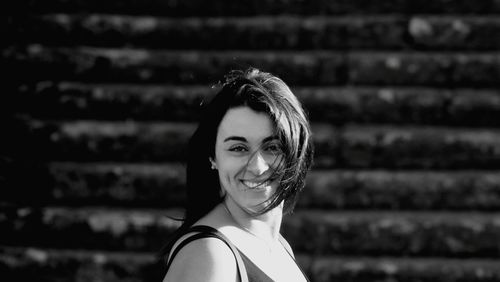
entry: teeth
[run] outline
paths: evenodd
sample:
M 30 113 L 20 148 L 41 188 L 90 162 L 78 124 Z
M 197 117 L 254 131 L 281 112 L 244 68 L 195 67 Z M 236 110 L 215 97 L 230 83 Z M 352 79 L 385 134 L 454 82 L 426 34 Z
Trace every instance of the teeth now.
M 263 183 L 259 182 L 243 181 L 244 184 L 250 188 L 255 188 L 263 186 L 267 186 L 268 182 L 267 181 Z

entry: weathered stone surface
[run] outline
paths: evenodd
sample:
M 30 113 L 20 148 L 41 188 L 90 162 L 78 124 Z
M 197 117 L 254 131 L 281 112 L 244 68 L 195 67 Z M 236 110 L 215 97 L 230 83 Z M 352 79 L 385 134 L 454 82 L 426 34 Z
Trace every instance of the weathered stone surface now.
M 95 205 L 113 205 L 154 206 L 165 208 L 171 206 L 183 206 L 185 197 L 185 168 L 179 164 L 150 165 L 146 164 L 115 164 L 95 163 L 87 164 L 65 163 L 51 163 L 48 168 L 54 184 L 52 188 L 50 197 L 55 203 L 64 204 L 79 203 Z
M 280 52 L 264 51 L 260 52 L 240 51 L 213 52 L 209 51 L 166 51 L 142 49 L 107 49 L 87 47 L 73 48 L 50 48 L 40 45 L 30 45 L 23 47 L 10 47 L 3 50 L 1 58 L 2 68 L 12 73 L 13 81 L 30 82 L 44 80 L 73 80 L 85 82 L 122 82 L 132 83 L 136 82 L 147 83 L 199 84 L 210 83 L 221 80 L 225 74 L 234 69 L 244 69 L 250 66 L 271 72 L 279 76 L 286 77 L 289 84 L 302 84 L 306 85 L 325 84 L 333 84 L 343 82 L 345 78 L 344 67 L 344 59 L 341 54 L 328 52 Z
M 106 46 L 146 46 L 152 48 L 185 49 L 339 49 L 351 48 L 390 49 L 397 48 L 463 50 L 496 50 L 500 43 L 500 20 L 494 16 L 418 16 L 408 19 L 402 16 L 387 15 L 338 17 L 332 18 L 312 16 L 306 18 L 291 16 L 273 17 L 259 16 L 239 18 L 168 18 L 144 16 L 106 15 L 99 14 L 87 15 L 50 14 L 46 15 L 8 17 L 7 38 L 16 43 L 40 43 L 48 45 L 64 45 L 68 46 L 83 45 Z
M 199 116 L 202 106 L 208 102 L 214 94 L 215 88 L 207 85 L 189 86 L 161 85 L 119 84 L 91 84 L 64 82 L 56 83 L 47 81 L 30 84 L 24 84 L 17 87 L 17 92 L 11 100 L 11 111 L 16 114 L 23 113 L 33 116 L 48 119 L 91 119 L 114 120 L 155 120 L 190 121 L 198 121 Z
M 447 110 L 449 112 L 451 119 L 454 124 L 459 124 L 472 126 L 481 123 L 486 122 L 485 125 L 488 124 L 494 127 L 495 123 L 494 120 L 500 120 L 500 117 L 495 117 L 495 113 L 500 107 L 500 92 L 472 92 L 460 90 L 456 92 L 456 94 L 451 101 Z
M 243 3 L 236 3 L 230 0 L 224 0 L 211 3 L 201 0 L 177 1 L 158 1 L 154 0 L 144 1 L 129 0 L 125 1 L 106 1 L 105 3 L 95 0 L 88 1 L 78 0 L 69 1 L 59 0 L 42 1 L 20 0 L 9 5 L 9 11 L 18 12 L 66 12 L 70 13 L 83 12 L 146 14 L 152 14 L 174 16 L 230 16 L 272 14 L 301 14 L 305 15 L 318 14 L 322 15 L 352 13 L 357 14 L 382 13 L 403 13 L 407 14 L 420 13 L 456 13 L 475 14 L 480 13 L 485 14 L 500 13 L 500 4 L 495 0 L 486 0 L 478 2 L 473 0 L 448 1 L 444 0 L 429 0 L 423 1 L 393 0 L 381 2 L 368 2 L 361 0 L 354 1 L 350 0 L 331 1 L 327 0 L 302 1 L 294 0 L 264 0 L 250 1 Z
M 418 16 L 410 19 L 408 27 L 408 32 L 415 47 L 421 49 L 433 49 L 437 48 L 458 50 L 461 49 L 477 50 L 497 49 L 500 44 L 500 19 L 497 17 L 466 17 L 462 15 L 458 17 L 442 17 L 444 16 L 426 17 Z
M 2 232 L 0 244 L 14 246 L 36 246 L 63 249 L 67 248 L 136 251 L 148 250 L 153 251 L 158 251 L 168 238 L 171 233 L 182 223 L 176 220 L 182 218 L 182 213 L 176 210 L 147 210 L 95 208 L 41 208 L 27 207 L 23 208 L 3 207 L 0 216 L 0 228 Z
M 129 163 L 71 163 L 67 162 L 57 163 L 32 163 L 27 162 L 16 162 L 2 164 L 0 176 L 0 203 L 8 203 L 29 206 L 60 205 L 69 206 L 109 206 L 158 208 L 183 207 L 185 202 L 185 166 L 178 163 L 161 164 Z
M 401 88 L 348 87 L 344 88 L 320 87 L 316 88 L 297 88 L 296 94 L 309 112 L 311 120 L 329 122 L 335 124 L 354 123 L 389 123 L 393 124 L 404 123 L 437 124 L 449 122 L 450 117 L 446 110 L 448 101 L 453 99 L 454 93 L 450 91 L 418 87 L 412 88 Z
M 419 282 L 444 281 L 442 282 L 461 281 L 498 281 L 500 278 L 500 274 L 498 266 L 498 260 L 455 259 L 417 258 L 388 258 L 390 257 L 376 258 L 340 257 L 330 258 L 322 257 L 314 260 L 312 265 L 311 276 L 317 281 L 388 281 L 406 282 L 408 281 Z
M 2 67 L 12 72 L 14 81 L 67 80 L 74 80 L 90 82 L 156 82 L 182 84 L 212 83 L 219 80 L 231 69 L 239 69 L 251 66 L 265 70 L 285 78 L 290 85 L 335 85 L 349 83 L 355 85 L 409 85 L 432 86 L 494 87 L 500 85 L 500 55 L 496 53 L 443 53 L 375 52 L 351 52 L 346 55 L 336 52 L 319 51 L 287 52 L 263 51 L 259 52 L 243 51 L 167 51 L 136 49 L 107 49 L 86 47 L 76 48 L 50 48 L 39 45 L 30 45 L 26 47 L 7 47 L 2 53 Z
M 285 218 L 283 229 L 285 236 L 299 253 L 316 254 L 337 254 L 416 256 L 481 257 L 500 257 L 500 245 L 498 241 L 500 234 L 499 213 L 453 212 L 380 212 L 310 211 L 297 211 L 292 215 Z M 0 226 L 3 233 L 0 239 L 0 244 L 11 246 L 39 246 L 62 249 L 73 248 L 111 250 L 144 251 L 156 251 L 179 224 L 166 216 L 182 217 L 178 211 L 143 210 L 133 209 L 66 208 L 2 208 Z M 314 240 L 304 240 L 304 238 L 314 238 Z
M 35 248 L 4 248 L 0 257 L 0 268 L 4 278 L 12 277 L 12 281 L 28 281 L 19 278 L 24 278 L 39 281 L 78 281 L 98 282 L 105 278 L 108 282 L 136 281 L 150 282 L 159 280 L 150 274 L 155 268 L 155 256 L 149 253 L 141 253 L 137 254 L 117 252 L 96 252 L 69 250 L 68 251 L 50 250 Z M 393 258 L 345 257 L 315 257 L 299 255 L 297 259 L 310 278 L 317 282 L 338 281 L 393 281 L 398 282 L 415 281 L 433 281 L 456 282 L 460 281 L 483 282 L 497 281 L 500 276 L 497 260 L 477 260 L 445 259 Z
M 283 232 L 298 252 L 317 254 L 382 255 L 411 256 L 466 257 L 493 257 L 498 258 L 500 254 L 500 245 L 498 239 L 500 228 L 499 213 L 483 213 L 465 212 L 453 213 L 445 212 L 441 213 L 435 212 L 355 212 L 343 211 L 339 212 L 309 211 L 297 212 L 284 221 Z M 314 238 L 314 240 L 304 240 L 304 238 Z
M 419 127 L 351 126 L 335 128 L 325 125 L 314 125 L 313 130 L 316 147 L 315 168 L 332 167 L 380 168 L 382 167 L 394 169 L 403 168 L 432 168 L 449 169 L 472 168 L 476 169 L 485 168 L 493 169 L 499 166 L 500 133 L 495 130 L 473 129 L 456 129 L 432 127 Z
M 39 43 L 47 45 L 64 45 L 69 46 L 82 45 L 105 46 L 130 46 L 175 49 L 248 49 L 334 49 L 357 48 L 401 48 L 407 45 L 405 39 L 407 20 L 400 16 L 344 17 L 340 18 L 284 16 L 280 17 L 210 18 L 176 18 L 144 17 L 117 15 L 84 15 L 51 14 L 46 15 L 10 17 L 8 35 L 15 43 Z
M 36 248 L 0 248 L 0 272 L 3 281 L 9 282 L 20 281 L 41 281 L 45 282 L 54 281 L 73 281 L 78 282 L 103 281 L 114 282 L 123 281 L 125 282 L 154 281 L 151 273 L 154 269 L 156 259 L 152 254 L 146 253 L 125 253 L 91 252 L 79 250 L 51 250 Z
M 437 87 L 444 87 L 448 86 L 459 87 L 461 86 L 482 88 L 487 87 L 498 87 L 500 80 L 500 55 L 497 53 L 478 53 L 474 54 L 466 53 L 373 53 L 353 53 L 348 55 L 349 59 L 347 64 L 349 68 L 348 81 L 354 84 L 393 85 L 425 85 Z
M 335 124 L 355 123 L 419 124 L 460 126 L 500 126 L 500 91 L 483 89 L 438 89 L 418 87 L 294 87 L 293 90 L 309 114 L 310 119 L 315 122 L 320 121 Z M 201 109 L 213 96 L 219 88 L 200 85 L 185 85 L 93 84 L 43 81 L 18 85 L 8 102 L 5 96 L 4 101 L 9 104 L 6 110 L 18 114 L 23 114 L 46 119 L 57 119 L 152 120 L 197 121 Z
M 313 208 L 328 209 L 383 209 L 404 210 L 497 210 L 500 205 L 500 173 L 496 171 L 489 172 L 467 171 L 444 172 L 428 171 L 386 171 L 368 170 L 364 171 L 326 170 L 310 172 L 307 179 L 307 184 L 300 196 L 298 204 L 300 210 Z
M 311 120 L 327 122 L 334 124 L 354 123 L 379 124 L 406 124 L 410 123 L 436 125 L 461 126 L 498 126 L 500 118 L 500 92 L 495 90 L 466 89 L 440 89 L 421 87 L 298 87 L 293 90 L 308 111 Z
M 183 123 L 144 123 L 128 121 L 123 122 L 87 121 L 60 122 L 40 121 L 31 120 L 13 127 L 9 137 L 11 141 L 8 150 L 15 158 L 51 160 L 58 160 L 101 161 L 105 160 L 120 161 L 131 161 L 129 160 L 154 162 L 165 161 L 177 161 L 185 158 L 187 142 L 194 129 L 193 124 Z

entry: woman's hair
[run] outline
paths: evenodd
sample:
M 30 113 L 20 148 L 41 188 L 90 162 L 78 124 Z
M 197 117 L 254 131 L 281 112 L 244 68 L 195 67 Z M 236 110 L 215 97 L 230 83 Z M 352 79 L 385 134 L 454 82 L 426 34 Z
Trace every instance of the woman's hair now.
M 300 103 L 285 83 L 280 78 L 268 73 L 251 68 L 245 71 L 231 71 L 226 77 L 221 89 L 203 111 L 199 125 L 189 141 L 187 167 L 187 190 L 186 211 L 183 223 L 176 233 L 180 235 L 188 228 L 211 210 L 218 204 L 222 202 L 223 198 L 220 193 L 220 185 L 217 170 L 212 170 L 209 158 L 215 158 L 215 147 L 218 128 L 224 116 L 230 109 L 242 106 L 246 106 L 257 112 L 267 113 L 275 128 L 275 133 L 280 141 L 282 154 L 280 163 L 271 176 L 280 179 L 277 191 L 259 213 L 261 214 L 275 207 L 284 201 L 284 213 L 292 212 L 297 200 L 297 196 L 304 186 L 306 174 L 312 163 L 313 146 L 309 123 L 305 113 Z M 173 239 L 164 249 L 166 256 L 178 237 L 174 234 Z

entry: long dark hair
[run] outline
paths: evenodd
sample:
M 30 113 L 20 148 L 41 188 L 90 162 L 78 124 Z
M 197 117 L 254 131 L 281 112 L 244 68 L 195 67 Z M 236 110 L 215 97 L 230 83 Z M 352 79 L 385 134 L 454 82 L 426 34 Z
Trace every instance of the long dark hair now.
M 211 169 L 209 158 L 214 158 L 216 138 L 219 125 L 229 109 L 241 106 L 248 106 L 254 111 L 266 113 L 271 119 L 274 124 L 278 138 L 282 144 L 283 157 L 278 169 L 273 173 L 279 175 L 280 182 L 279 187 L 268 203 L 258 214 L 264 213 L 272 209 L 284 201 L 284 213 L 292 212 L 296 203 L 298 194 L 304 186 L 306 174 L 312 163 L 313 148 L 310 127 L 307 117 L 300 103 L 285 83 L 280 78 L 268 73 L 252 68 L 245 71 L 233 71 L 228 74 L 220 90 L 204 110 L 198 127 L 190 139 L 188 147 L 187 174 L 187 196 L 185 216 L 182 224 L 162 251 L 162 255 L 165 259 L 178 238 L 182 236 L 189 227 L 205 215 L 224 200 L 220 193 L 221 188 L 217 171 Z

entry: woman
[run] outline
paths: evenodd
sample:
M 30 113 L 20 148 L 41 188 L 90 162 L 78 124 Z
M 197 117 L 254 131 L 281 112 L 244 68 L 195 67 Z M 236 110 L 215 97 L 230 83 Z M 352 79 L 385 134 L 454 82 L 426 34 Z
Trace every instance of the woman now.
M 308 121 L 301 105 L 285 83 L 275 76 L 255 69 L 250 69 L 244 72 L 232 71 L 219 92 L 208 106 L 197 129 L 190 140 L 187 168 L 187 207 L 184 222 L 165 249 L 167 271 L 163 281 L 218 281 L 309 281 L 296 263 L 289 245 L 279 233 L 283 215 L 292 211 L 297 199 L 298 192 L 303 188 L 306 174 L 311 165 L 312 155 L 312 139 Z

